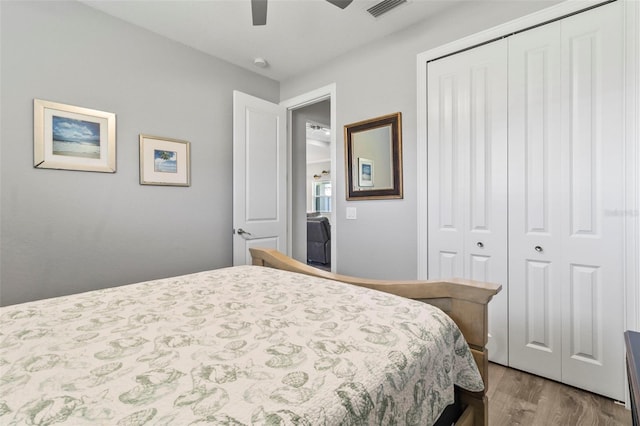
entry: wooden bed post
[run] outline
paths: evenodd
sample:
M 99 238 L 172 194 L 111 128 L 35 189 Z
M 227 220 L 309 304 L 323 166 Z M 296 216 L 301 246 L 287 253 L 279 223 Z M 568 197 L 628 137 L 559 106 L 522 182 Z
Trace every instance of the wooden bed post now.
M 467 408 L 455 424 L 460 425 L 488 426 L 488 400 L 486 395 L 488 388 L 488 356 L 486 347 L 488 340 L 488 302 L 502 289 L 501 285 L 460 279 L 417 281 L 392 281 L 367 279 L 335 274 L 309 266 L 288 257 L 274 249 L 250 248 L 253 265 L 269 267 L 347 283 L 373 289 L 424 302 L 438 307 L 453 319 L 461 331 L 470 348 L 484 383 L 484 390 L 480 392 L 471 392 L 458 388 L 461 403 Z

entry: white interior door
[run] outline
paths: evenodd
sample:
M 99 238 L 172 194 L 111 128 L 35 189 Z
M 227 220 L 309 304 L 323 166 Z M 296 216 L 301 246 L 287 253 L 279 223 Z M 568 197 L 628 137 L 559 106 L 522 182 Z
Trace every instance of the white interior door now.
M 508 361 L 507 202 L 507 48 L 505 39 L 471 50 L 428 63 L 428 152 L 429 278 L 461 277 L 470 279 L 500 283 L 504 288 L 489 304 L 489 338 L 488 347 L 490 360 L 506 365 Z
M 267 101 L 234 90 L 233 97 L 234 108 L 233 122 L 233 265 L 251 264 L 250 247 L 266 247 L 275 249 L 288 254 L 287 241 L 287 149 L 285 108 Z

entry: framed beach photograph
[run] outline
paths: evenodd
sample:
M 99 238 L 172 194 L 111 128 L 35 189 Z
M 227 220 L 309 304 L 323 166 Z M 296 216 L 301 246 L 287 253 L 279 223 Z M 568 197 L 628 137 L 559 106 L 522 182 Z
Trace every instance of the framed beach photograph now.
M 42 100 L 34 98 L 34 168 L 41 168 L 88 171 L 114 173 L 116 170 L 116 118 L 114 113 Z
M 368 159 L 362 158 L 358 158 L 358 185 L 361 187 L 370 187 L 374 186 L 373 175 L 373 161 Z
M 140 134 L 139 138 L 140 150 L 140 184 L 147 185 L 190 186 L 190 143 L 186 141 L 176 139 Z

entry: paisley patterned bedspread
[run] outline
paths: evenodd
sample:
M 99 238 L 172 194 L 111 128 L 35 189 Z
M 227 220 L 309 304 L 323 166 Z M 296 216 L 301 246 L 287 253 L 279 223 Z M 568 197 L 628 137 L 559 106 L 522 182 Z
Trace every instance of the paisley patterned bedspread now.
M 240 266 L 0 308 L 0 424 L 139 425 L 355 425 L 430 425 L 436 420 L 445 406 L 453 402 L 453 384 L 475 392 L 484 387 L 467 345 L 455 324 L 443 312 L 426 304 L 354 286 L 256 266 Z

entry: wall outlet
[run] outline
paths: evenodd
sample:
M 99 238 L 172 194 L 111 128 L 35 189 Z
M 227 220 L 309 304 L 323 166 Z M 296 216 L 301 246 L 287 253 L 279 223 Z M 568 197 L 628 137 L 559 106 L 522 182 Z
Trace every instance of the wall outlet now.
M 357 219 L 357 212 L 355 207 L 347 207 L 346 210 L 346 219 L 350 219 L 353 220 Z

